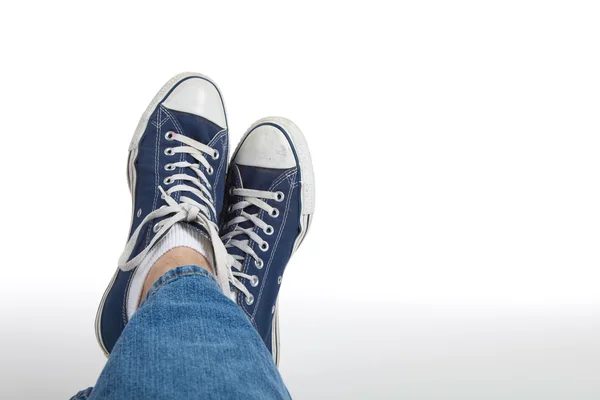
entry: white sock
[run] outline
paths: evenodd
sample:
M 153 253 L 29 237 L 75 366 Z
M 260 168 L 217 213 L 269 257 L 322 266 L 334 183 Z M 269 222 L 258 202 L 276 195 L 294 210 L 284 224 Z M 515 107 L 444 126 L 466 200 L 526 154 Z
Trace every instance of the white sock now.
M 213 269 L 214 267 L 214 253 L 211 241 L 205 236 L 196 230 L 188 226 L 181 223 L 176 223 L 162 239 L 157 242 L 147 254 L 135 271 L 129 290 L 127 301 L 127 314 L 129 319 L 138 307 L 146 278 L 150 270 L 156 261 L 163 255 L 170 250 L 176 247 L 188 247 L 196 251 L 205 257 Z

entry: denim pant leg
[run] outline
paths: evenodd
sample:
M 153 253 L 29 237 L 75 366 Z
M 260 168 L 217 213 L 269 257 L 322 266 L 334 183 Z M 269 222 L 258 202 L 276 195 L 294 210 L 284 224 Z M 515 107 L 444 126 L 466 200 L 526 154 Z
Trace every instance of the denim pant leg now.
M 94 400 L 115 399 L 290 399 L 289 395 L 268 350 L 244 313 L 236 304 L 223 295 L 214 278 L 202 268 L 190 265 L 176 268 L 167 272 L 151 288 L 146 299 L 127 325 L 115 346 L 95 387 L 79 393 L 73 398 Z

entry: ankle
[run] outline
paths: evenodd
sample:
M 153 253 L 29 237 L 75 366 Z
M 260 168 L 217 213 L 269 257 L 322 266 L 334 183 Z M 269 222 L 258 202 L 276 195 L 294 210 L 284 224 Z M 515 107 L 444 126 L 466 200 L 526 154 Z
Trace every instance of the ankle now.
M 145 280 L 140 302 L 145 298 L 148 291 L 152 286 L 163 274 L 172 269 L 180 266 L 189 265 L 195 265 L 207 270 L 210 274 L 214 275 L 214 271 L 208 260 L 201 254 L 195 250 L 188 247 L 175 247 L 163 254 L 152 266 Z

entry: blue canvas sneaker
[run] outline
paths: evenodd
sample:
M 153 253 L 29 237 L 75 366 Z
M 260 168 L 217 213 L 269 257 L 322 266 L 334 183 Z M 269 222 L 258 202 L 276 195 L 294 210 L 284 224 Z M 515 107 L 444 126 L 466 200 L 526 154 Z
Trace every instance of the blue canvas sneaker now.
M 196 73 L 184 73 L 173 78 L 161 89 L 143 114 L 130 145 L 127 174 L 133 205 L 131 226 L 128 241 L 119 262 L 118 268 L 102 299 L 96 319 L 96 331 L 99 344 L 106 354 L 110 353 L 125 326 L 138 306 L 144 282 L 151 265 L 146 258 L 157 244 L 163 243 L 177 228 L 183 238 L 198 237 L 211 245 L 212 264 L 218 279 L 225 293 L 231 295 L 229 282 L 232 278 L 231 271 L 227 266 L 230 259 L 220 239 L 217 225 L 223 204 L 228 152 L 228 133 L 226 116 L 222 97 L 216 85 L 208 78 Z
M 229 254 L 235 279 L 233 283 L 235 287 L 233 294 L 238 305 L 243 309 L 271 352 L 276 363 L 279 359 L 279 339 L 277 299 L 284 271 L 292 255 L 303 241 L 311 223 L 315 198 L 313 169 L 307 144 L 299 128 L 286 118 L 270 117 L 258 121 L 246 132 L 236 150 L 228 174 L 225 207 L 221 221 L 222 239 Z

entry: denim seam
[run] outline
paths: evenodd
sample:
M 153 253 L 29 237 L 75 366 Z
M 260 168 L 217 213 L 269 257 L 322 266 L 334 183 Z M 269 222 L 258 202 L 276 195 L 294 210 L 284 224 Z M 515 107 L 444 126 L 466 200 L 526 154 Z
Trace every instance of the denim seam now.
M 205 270 L 200 267 L 195 267 L 201 270 L 180 271 L 171 275 L 166 278 L 164 274 L 159 280 L 163 280 L 158 284 L 155 282 L 147 294 L 145 298 L 140 306 L 147 302 L 156 292 L 166 284 L 172 282 L 177 279 L 187 275 L 202 275 L 209 279 L 214 283 L 218 285 L 215 278 L 209 272 Z M 176 270 L 182 267 L 178 267 L 174 269 Z M 169 275 L 169 272 L 165 273 Z
M 92 389 L 91 387 L 84 390 L 79 391 L 73 398 L 75 400 L 81 400 L 86 399 L 91 395 L 93 388 Z

